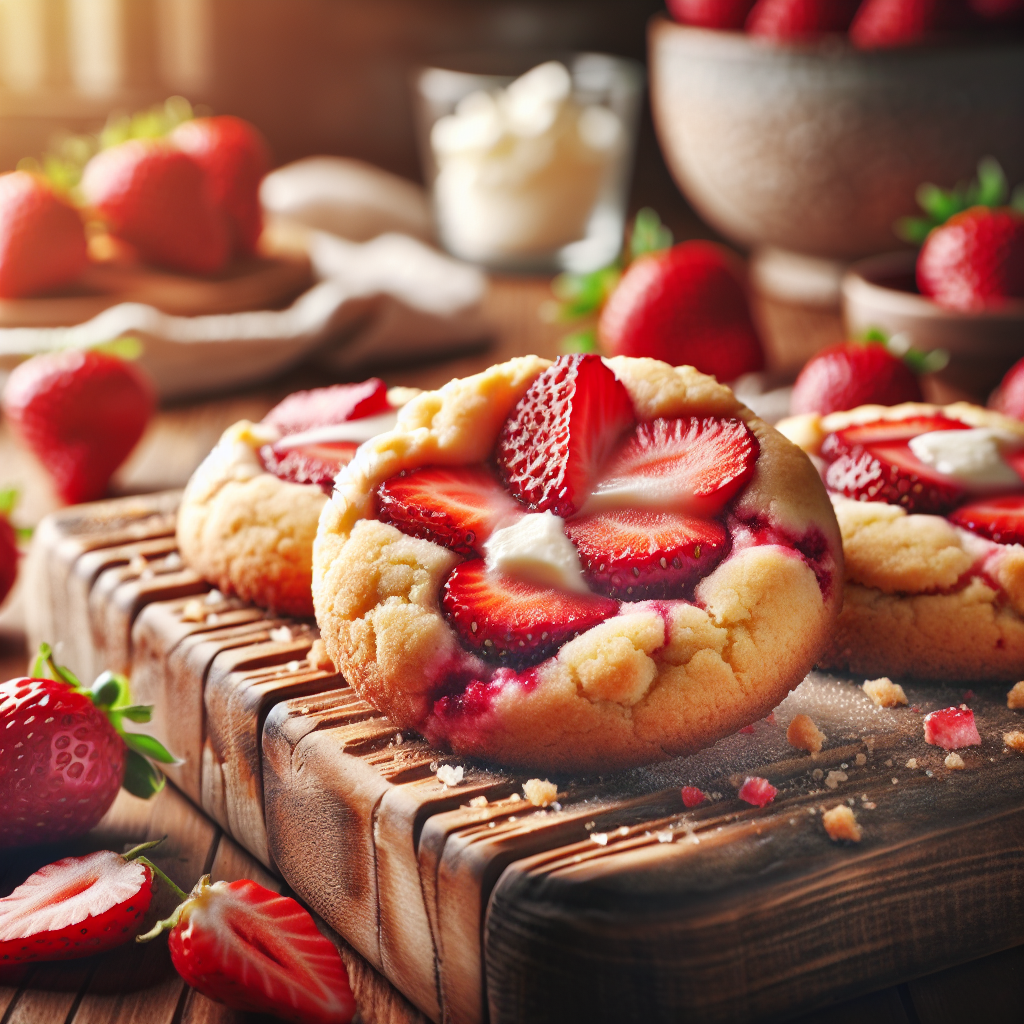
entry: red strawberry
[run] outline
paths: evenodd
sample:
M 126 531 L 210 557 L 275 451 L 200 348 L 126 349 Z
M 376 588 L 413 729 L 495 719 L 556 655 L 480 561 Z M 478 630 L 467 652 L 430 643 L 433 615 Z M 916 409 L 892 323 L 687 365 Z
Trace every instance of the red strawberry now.
M 949 514 L 950 521 L 959 526 L 999 543 L 1024 545 L 1024 495 L 1012 495 L 1001 497 L 985 498 L 962 506 Z
M 131 939 L 148 908 L 153 895 L 153 870 L 145 858 L 137 860 L 108 851 L 99 851 L 86 856 L 64 858 L 38 870 L 8 896 L 0 900 L 0 966 L 39 960 L 63 960 L 93 955 L 123 944 Z
M 3 391 L 2 409 L 16 435 L 33 451 L 52 476 L 58 495 L 69 504 L 102 498 L 110 478 L 141 437 L 155 406 L 155 392 L 149 380 L 137 366 L 108 354 L 91 350 L 67 350 L 34 357 L 14 368 Z
M 602 310 L 598 327 L 599 337 L 609 354 L 654 358 L 676 365 L 688 364 L 725 382 L 746 373 L 763 369 L 764 361 L 762 345 L 751 318 L 747 297 L 736 257 L 718 245 L 702 241 L 685 242 L 664 251 L 640 257 L 631 264 Z
M 911 451 L 907 441 L 920 434 L 936 430 L 967 429 L 967 425 L 941 416 L 924 416 L 892 421 L 880 421 L 850 427 L 827 436 L 821 448 L 822 457 L 829 461 L 825 474 L 826 487 L 856 500 L 880 501 L 903 506 L 911 513 L 946 514 L 968 496 L 966 489 L 921 461 Z
M 506 422 L 499 436 L 496 459 L 506 485 L 511 494 L 537 511 L 549 511 L 566 519 L 581 507 L 597 474 L 625 431 L 636 421 L 628 392 L 598 355 L 562 355 L 533 382 Z
M 1007 416 L 1024 421 L 1024 359 L 1021 359 L 1008 370 L 998 388 L 991 396 L 988 403 L 989 407 Z
M 483 559 L 473 559 L 455 567 L 445 584 L 442 599 L 443 610 L 465 646 L 485 659 L 518 669 L 544 660 L 570 639 L 616 613 L 619 607 L 616 602 L 600 596 L 565 592 L 524 582 L 505 575 L 488 572 Z
M 691 786 L 684 786 L 681 790 L 681 796 L 683 804 L 686 808 L 691 809 L 697 806 L 706 800 L 706 795 L 702 790 L 697 787 Z
M 291 393 L 267 413 L 262 422 L 275 426 L 285 435 L 309 430 L 321 426 L 330 425 L 388 412 L 391 408 L 387 398 L 387 385 L 380 378 L 371 378 L 363 382 L 338 385 Z
M 791 412 L 795 414 L 816 412 L 822 415 L 867 404 L 894 405 L 904 402 L 924 401 L 917 377 L 904 361 L 891 353 L 881 344 L 848 341 L 831 346 L 818 353 L 807 362 L 796 380 L 790 402 Z
M 932 33 L 961 29 L 969 26 L 969 13 L 963 0 L 863 0 L 850 27 L 849 35 L 853 45 L 861 49 L 873 49 L 912 45 L 925 41 Z
M 259 452 L 260 460 L 266 470 L 283 480 L 297 484 L 318 486 L 328 494 L 333 490 L 335 479 L 342 468 L 352 461 L 358 446 L 356 442 L 328 442 L 303 445 L 286 450 L 279 450 L 273 445 L 264 445 Z
M 672 419 L 663 418 L 639 424 L 614 455 L 584 508 L 585 512 L 637 508 L 676 512 L 711 519 L 752 477 L 760 449 L 758 440 L 741 419 L 691 416 Z
M 19 552 L 17 541 L 17 533 L 9 518 L 17 499 L 17 492 L 13 489 L 0 490 L 0 606 L 12 588 L 16 579 L 18 570 Z
M 154 265 L 193 274 L 212 274 L 222 269 L 229 261 L 231 242 L 225 215 L 216 204 L 206 174 L 195 159 L 162 140 L 132 139 L 97 153 L 85 167 L 80 186 L 86 200 L 103 218 L 111 235 L 133 245 L 144 260 Z
M 378 489 L 378 517 L 412 536 L 428 539 L 470 556 L 483 554 L 483 544 L 495 529 L 508 524 L 525 510 L 504 490 L 485 465 L 460 467 L 429 467 L 402 473 L 385 481 Z
M 939 746 L 946 750 L 959 749 L 969 746 L 981 744 L 981 739 L 976 726 L 973 711 L 965 707 L 951 707 L 932 712 L 923 718 L 924 736 L 926 743 Z
M 259 199 L 259 185 L 270 167 L 269 149 L 261 133 L 250 123 L 238 117 L 223 115 L 185 121 L 174 130 L 170 137 L 173 143 L 196 160 L 206 173 L 214 201 L 225 213 L 232 230 L 235 251 L 244 254 L 254 252 L 263 227 L 262 209 Z
M 1024 216 L 1012 209 L 976 206 L 955 215 L 929 233 L 917 258 L 917 281 L 920 292 L 947 308 L 970 311 L 998 305 L 1001 300 L 1024 296 Z
M 36 674 L 46 667 L 58 678 L 18 678 L 0 684 L 0 842 L 0 849 L 83 835 L 95 825 L 107 810 L 123 783 L 135 795 L 153 795 L 164 783 L 145 757 L 154 757 L 170 764 L 174 759 L 155 739 L 122 730 L 123 720 L 148 721 L 151 709 L 126 705 L 127 679 L 106 673 L 89 692 L 67 670 L 55 666 L 44 644 L 45 660 L 37 658 Z
M 58 289 L 75 281 L 85 270 L 88 264 L 87 244 L 83 223 L 77 210 L 57 195 L 45 181 L 23 170 L 0 175 L 0 298 L 20 298 Z
M 667 6 L 672 17 L 680 23 L 714 29 L 731 30 L 738 30 L 743 28 L 747 15 L 756 0 L 667 0 Z
M 310 914 L 295 900 L 273 892 L 248 879 L 211 883 L 209 875 L 203 877 L 173 914 L 137 941 L 146 942 L 168 929 L 168 948 L 174 967 L 185 982 L 208 997 L 237 1010 L 273 1015 L 296 1024 L 349 1024 L 356 1009 L 344 963 L 334 945 L 319 932 Z
M 717 521 L 698 519 L 678 513 L 636 509 L 625 509 L 573 518 L 565 524 L 565 531 L 577 548 L 587 581 L 593 589 L 617 600 L 627 601 L 679 597 L 710 571 L 730 550 L 730 538 L 724 526 Z
M 827 33 L 846 32 L 861 0 L 758 0 L 746 22 L 746 30 L 748 34 L 784 41 L 813 38 Z
M 774 800 L 778 790 L 765 779 L 761 777 L 747 777 L 738 792 L 738 798 L 752 805 L 762 808 Z

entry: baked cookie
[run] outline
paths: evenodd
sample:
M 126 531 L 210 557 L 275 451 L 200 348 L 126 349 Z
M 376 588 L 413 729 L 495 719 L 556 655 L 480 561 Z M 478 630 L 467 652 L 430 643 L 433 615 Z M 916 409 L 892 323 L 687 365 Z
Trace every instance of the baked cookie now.
M 1020 678 L 1024 654 L 1024 423 L 964 402 L 942 407 L 917 402 L 888 407 L 866 406 L 821 417 L 811 413 L 781 421 L 779 429 L 821 462 L 842 533 L 846 568 L 844 603 L 835 634 L 821 665 L 866 674 L 969 681 L 1014 681 Z
M 309 617 L 313 614 L 311 587 L 312 546 L 319 516 L 338 470 L 350 461 L 360 442 L 395 425 L 398 408 L 418 391 L 406 388 L 387 389 L 383 381 L 373 379 L 357 384 L 338 385 L 289 395 L 259 423 L 241 421 L 229 427 L 187 484 L 178 514 L 177 537 L 180 552 L 188 565 L 223 592 L 284 614 Z
M 334 663 L 361 695 L 403 728 L 415 729 L 439 746 L 509 765 L 549 770 L 603 770 L 653 762 L 700 748 L 768 713 L 818 660 L 838 612 L 842 566 L 839 533 L 829 501 L 810 460 L 708 375 L 650 360 L 585 355 L 547 361 L 534 356 L 519 358 L 421 395 L 403 409 L 394 430 L 363 445 L 341 474 L 321 517 L 314 549 L 314 605 L 323 640 Z

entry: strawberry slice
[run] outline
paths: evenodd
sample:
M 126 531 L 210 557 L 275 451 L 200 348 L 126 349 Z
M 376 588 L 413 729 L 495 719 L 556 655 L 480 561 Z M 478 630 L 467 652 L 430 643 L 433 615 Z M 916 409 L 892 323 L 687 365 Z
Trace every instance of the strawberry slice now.
M 378 489 L 378 518 L 395 526 L 406 534 L 430 540 L 466 555 L 483 555 L 483 543 L 500 525 L 506 525 L 525 510 L 505 491 L 485 465 L 460 467 L 428 467 L 401 473 L 385 481 Z
M 747 777 L 738 791 L 738 797 L 745 802 L 758 807 L 763 807 L 773 801 L 778 791 L 768 780 L 762 777 Z
M 597 354 L 578 354 L 560 357 L 533 382 L 504 425 L 498 440 L 497 463 L 510 494 L 537 511 L 550 511 L 566 519 L 584 504 L 592 483 L 623 434 L 636 420 L 627 390 Z
M 169 918 L 160 922 L 138 941 L 149 941 L 168 929 L 168 948 L 173 965 L 185 982 L 210 998 L 238 1010 L 272 1015 L 297 1024 L 349 1024 L 356 1010 L 345 966 L 333 944 L 319 932 L 309 912 L 293 899 L 278 894 L 248 879 L 212 883 L 206 874 Z
M 925 742 L 933 745 L 937 745 L 946 750 L 959 749 L 969 746 L 982 744 L 976 725 L 973 711 L 964 706 L 960 707 L 955 706 L 929 713 L 923 720 Z
M 944 515 L 967 498 L 966 488 L 917 458 L 910 449 L 908 440 L 926 432 L 970 428 L 961 422 L 937 415 L 851 426 L 827 436 L 822 445 L 822 457 L 829 461 L 825 474 L 826 487 L 855 500 L 884 502 L 903 506 L 911 513 Z
M 265 469 L 283 480 L 299 484 L 309 484 L 318 486 L 329 494 L 332 490 L 337 473 L 352 460 L 358 447 L 355 442 L 330 442 L 304 445 L 282 451 L 271 445 L 265 445 L 260 449 L 259 456 Z
M 709 518 L 717 514 L 752 477 L 760 449 L 758 440 L 741 419 L 691 416 L 672 419 L 663 418 L 639 424 L 619 449 L 582 510 L 587 513 L 612 509 L 642 508 L 677 512 Z
M 278 428 L 283 435 L 301 432 L 320 426 L 325 426 L 388 412 L 390 408 L 387 397 L 387 385 L 380 378 L 371 378 L 363 382 L 338 385 L 291 393 L 267 413 L 262 421 Z
M 1024 495 L 1017 495 L 983 499 L 962 506 L 948 515 L 950 521 L 963 528 L 1002 544 L 1024 544 Z
M 148 908 L 153 894 L 153 871 L 147 862 L 130 859 L 109 851 L 101 851 L 81 857 L 68 857 L 40 868 L 8 896 L 0 900 L 0 964 L 22 963 L 35 960 L 56 960 L 89 956 L 117 946 L 131 939 Z
M 565 592 L 525 582 L 503 574 L 488 572 L 483 559 L 473 559 L 455 567 L 444 586 L 442 600 L 444 613 L 466 647 L 487 660 L 519 669 L 543 661 L 569 640 L 616 613 L 618 602 L 595 595 Z
M 587 581 L 593 589 L 610 597 L 625 601 L 679 597 L 710 571 L 730 550 L 730 539 L 725 527 L 717 521 L 699 519 L 679 513 L 628 509 L 581 516 L 565 523 L 565 531 L 577 548 Z

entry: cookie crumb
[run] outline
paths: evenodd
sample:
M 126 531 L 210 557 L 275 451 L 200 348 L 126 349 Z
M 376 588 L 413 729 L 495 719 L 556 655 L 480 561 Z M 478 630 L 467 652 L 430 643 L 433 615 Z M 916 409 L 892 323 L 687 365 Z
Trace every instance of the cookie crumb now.
M 844 804 L 839 804 L 824 813 L 822 817 L 822 822 L 829 837 L 834 841 L 846 840 L 852 842 L 860 842 L 862 838 L 862 831 L 851 808 Z
M 457 785 L 463 781 L 464 775 L 464 770 L 462 766 L 454 766 L 443 764 L 436 771 L 437 780 L 446 787 Z
M 185 622 L 204 622 L 206 615 L 206 611 L 202 602 L 196 598 L 187 602 L 182 609 L 181 620 Z
M 855 762 L 858 766 L 862 766 L 866 764 L 867 758 L 864 753 L 858 753 L 855 758 Z
M 816 781 L 820 781 L 824 776 L 823 770 L 819 768 L 815 768 L 811 773 L 811 777 Z
M 656 838 L 659 843 L 670 843 L 673 841 L 674 835 L 671 830 L 660 830 L 655 833 Z
M 1015 710 L 1020 710 L 1024 709 L 1024 680 L 1016 683 L 1007 694 L 1007 708 Z
M 1014 730 L 1003 734 L 1003 741 L 1006 746 L 1020 753 L 1024 754 L 1024 732 L 1018 730 Z
M 832 770 L 825 779 L 825 785 L 830 789 L 836 789 L 840 782 L 844 782 L 848 780 L 848 776 L 845 772 Z
M 307 655 L 307 659 L 310 665 L 317 669 L 335 671 L 335 667 L 328 653 L 323 640 L 318 638 L 314 640 Z
M 882 677 L 877 679 L 865 681 L 862 688 L 875 704 L 882 707 L 892 707 L 908 704 L 908 700 L 902 686 L 894 683 L 887 677 Z
M 944 761 L 945 765 L 948 769 L 960 770 L 966 767 L 962 758 L 957 752 L 951 752 L 946 757 Z
M 480 808 L 488 805 L 488 798 L 484 795 L 480 795 L 469 800 L 469 806 L 475 808 Z
M 293 640 L 293 634 L 291 629 L 286 625 L 274 628 L 270 628 L 269 635 L 271 641 L 279 643 L 285 643 Z
M 608 835 L 605 833 L 591 833 L 590 840 L 599 846 L 606 846 L 608 842 Z
M 787 730 L 786 738 L 788 743 L 795 748 L 803 750 L 813 754 L 819 753 L 827 737 L 819 730 L 811 718 L 805 714 L 798 714 L 792 720 Z
M 906 767 L 909 769 L 918 769 L 918 763 L 916 758 L 910 758 L 906 763 Z
M 537 778 L 533 778 L 525 782 L 522 787 L 526 800 L 533 805 L 539 807 L 547 807 L 557 799 L 557 786 L 549 781 Z

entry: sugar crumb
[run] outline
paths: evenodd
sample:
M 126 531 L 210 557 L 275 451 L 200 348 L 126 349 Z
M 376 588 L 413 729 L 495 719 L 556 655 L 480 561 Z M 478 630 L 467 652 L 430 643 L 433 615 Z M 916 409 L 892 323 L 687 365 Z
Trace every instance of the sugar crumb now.
M 828 788 L 833 790 L 837 788 L 840 782 L 844 782 L 848 780 L 848 776 L 844 771 L 830 771 L 825 779 L 825 784 Z
M 827 737 L 817 727 L 812 719 L 807 714 L 798 714 L 793 719 L 788 727 L 786 737 L 789 744 L 795 748 L 815 754 L 821 751 L 823 744 Z
M 285 643 L 293 640 L 293 634 L 291 629 L 286 625 L 269 629 L 269 636 L 271 641 L 278 643 Z
M 210 612 L 205 617 L 205 623 L 208 625 L 214 625 L 218 624 L 220 620 L 220 616 L 216 613 Z
M 1003 734 L 1003 741 L 1006 746 L 1020 753 L 1024 753 L 1024 731 L 1014 730 Z
M 549 781 L 537 778 L 533 778 L 524 783 L 522 788 L 527 801 L 536 807 L 546 807 L 554 803 L 558 795 L 557 786 Z
M 464 775 L 464 770 L 462 766 L 453 766 L 446 764 L 442 764 L 437 768 L 436 773 L 437 780 L 446 787 L 457 785 L 463 781 Z
M 213 605 L 221 603 L 225 600 L 223 593 L 219 590 L 215 588 L 206 594 L 204 600 L 207 605 Z
M 590 834 L 590 840 L 599 846 L 603 847 L 607 845 L 608 841 L 608 835 L 605 833 L 595 833 Z
M 1007 694 L 1007 707 L 1014 710 L 1020 710 L 1024 709 L 1024 680 L 1016 683 Z
M 469 800 L 468 805 L 474 808 L 486 807 L 488 804 L 488 798 L 484 795 L 479 795 Z
M 883 707 L 891 707 L 908 704 L 908 700 L 902 686 L 894 683 L 887 677 L 882 677 L 877 679 L 866 681 L 862 687 L 864 691 L 876 705 Z
M 899 781 L 900 780 L 896 777 L 892 777 L 891 782 L 893 785 L 897 785 Z
M 945 766 L 949 769 L 958 770 L 964 769 L 966 767 L 962 758 L 956 751 L 948 753 L 944 761 Z
M 285 667 L 287 671 L 292 672 L 297 672 L 301 666 L 301 662 L 297 660 L 292 660 L 287 663 Z
M 824 813 L 822 819 L 826 832 L 833 841 L 843 840 L 853 842 L 860 842 L 862 838 L 862 831 L 851 808 L 844 804 L 839 804 Z
M 335 671 L 335 667 L 330 657 L 327 652 L 326 646 L 321 638 L 314 640 L 307 655 L 307 660 L 312 667 L 323 670 Z
M 872 810 L 876 809 L 877 805 L 875 802 L 869 801 L 867 802 L 863 802 L 862 805 L 863 809 Z
M 910 758 L 906 763 L 906 767 L 909 769 L 918 769 L 918 763 L 916 758 Z
M 672 843 L 674 836 L 673 831 L 665 829 L 667 830 L 660 830 L 655 833 L 656 838 L 659 843 Z

